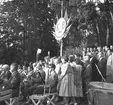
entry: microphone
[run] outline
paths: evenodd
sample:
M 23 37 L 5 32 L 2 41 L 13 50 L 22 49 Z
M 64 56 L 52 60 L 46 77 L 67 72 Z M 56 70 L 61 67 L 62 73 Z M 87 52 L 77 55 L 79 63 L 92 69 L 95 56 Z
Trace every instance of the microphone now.
M 99 69 L 97 65 L 95 64 L 96 67 L 98 72 L 102 78 L 102 79 L 105 83 L 106 81 Z

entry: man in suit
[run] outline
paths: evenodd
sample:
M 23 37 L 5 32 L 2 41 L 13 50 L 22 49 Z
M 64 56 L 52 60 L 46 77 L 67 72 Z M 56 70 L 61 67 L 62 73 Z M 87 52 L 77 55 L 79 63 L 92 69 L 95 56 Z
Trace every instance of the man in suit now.
M 9 70 L 9 65 L 5 64 L 2 66 L 2 72 L 0 76 L 0 79 L 4 81 L 8 81 L 9 80 L 11 76 L 11 72 Z
M 86 98 L 87 93 L 86 95 L 87 89 L 87 84 L 91 81 L 92 75 L 92 70 L 90 62 L 90 55 L 89 57 L 88 55 L 84 57 L 84 71 L 82 76 L 83 82 L 82 81 L 83 85 L 83 89 L 84 97 Z
M 99 76 L 96 66 L 98 62 L 96 53 L 94 51 L 91 56 L 90 62 L 92 70 L 92 76 L 91 81 L 98 81 L 98 74 Z
M 45 84 L 45 73 L 43 69 L 42 70 L 42 65 L 38 65 L 36 70 L 33 70 L 35 71 L 31 74 L 31 78 L 28 79 L 31 79 L 27 82 L 31 82 L 31 84 L 29 87 L 28 84 L 27 85 L 26 83 L 27 87 L 25 85 L 25 90 L 27 93 L 27 95 L 31 95 L 35 93 L 38 94 L 39 94 L 43 93 L 43 89 L 39 87 L 44 84 Z M 38 88 L 38 92 L 37 90 Z
M 11 87 L 13 91 L 12 92 L 12 97 L 18 97 L 19 95 L 20 79 L 20 76 L 18 72 L 18 64 L 16 63 L 12 63 L 10 66 L 10 70 L 12 74 L 10 81 L 10 87 Z
M 113 49 L 111 50 L 111 54 L 108 58 L 107 63 L 107 74 L 106 72 L 107 78 L 107 82 L 112 83 L 113 83 Z
M 104 57 L 104 53 L 103 52 L 99 52 L 98 55 L 98 65 L 97 65 L 99 70 L 100 70 L 101 73 L 105 80 L 106 78 L 106 67 L 107 61 Z M 100 75 L 98 79 L 100 80 L 98 81 L 102 81 L 102 78 L 100 74 L 98 75 Z

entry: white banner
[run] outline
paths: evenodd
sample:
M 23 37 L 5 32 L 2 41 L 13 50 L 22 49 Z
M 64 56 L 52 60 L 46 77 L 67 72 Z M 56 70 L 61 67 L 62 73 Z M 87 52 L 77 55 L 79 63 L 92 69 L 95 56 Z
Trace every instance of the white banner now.
M 64 36 L 64 33 L 66 29 L 67 23 L 66 25 L 66 20 L 64 18 L 60 18 L 57 23 L 55 27 L 55 31 L 54 35 L 57 40 L 61 40 Z

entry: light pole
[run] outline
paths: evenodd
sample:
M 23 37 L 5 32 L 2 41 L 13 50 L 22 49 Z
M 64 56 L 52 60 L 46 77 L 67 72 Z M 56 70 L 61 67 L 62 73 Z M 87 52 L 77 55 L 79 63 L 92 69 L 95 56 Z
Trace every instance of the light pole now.
M 55 26 L 52 28 L 54 28 L 53 35 L 57 41 L 60 45 L 60 56 L 64 55 L 63 54 L 63 37 L 64 39 L 67 35 L 70 29 L 72 24 L 69 25 L 71 19 L 72 18 L 68 16 L 67 10 L 66 9 L 64 14 L 63 12 L 64 8 L 63 7 L 63 0 L 61 2 L 61 17 L 59 19 L 57 18 L 57 23 L 53 25 Z M 59 16 L 55 16 L 57 17 Z

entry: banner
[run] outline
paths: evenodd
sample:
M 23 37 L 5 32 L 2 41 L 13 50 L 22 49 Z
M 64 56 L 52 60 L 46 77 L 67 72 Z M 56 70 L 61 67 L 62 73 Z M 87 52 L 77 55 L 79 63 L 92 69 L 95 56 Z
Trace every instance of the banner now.
M 64 33 L 66 29 L 67 23 L 66 25 L 66 20 L 64 18 L 60 18 L 55 26 L 55 30 L 54 35 L 56 39 L 56 40 L 60 40 L 64 37 Z

